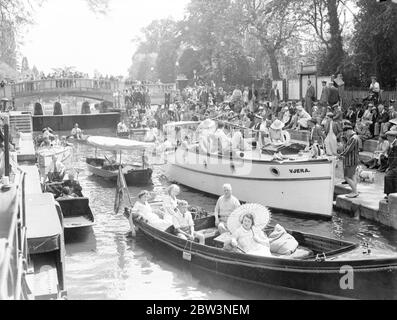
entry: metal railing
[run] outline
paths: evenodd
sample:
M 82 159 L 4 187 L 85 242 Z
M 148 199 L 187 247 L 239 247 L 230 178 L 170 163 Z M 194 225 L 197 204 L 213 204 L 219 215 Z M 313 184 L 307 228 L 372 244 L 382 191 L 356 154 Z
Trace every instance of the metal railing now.
M 12 213 L 12 217 L 8 239 L 4 242 L 3 246 L 0 250 L 3 254 L 0 263 L 0 300 L 21 300 L 27 298 L 25 274 L 26 276 L 28 250 L 27 243 L 27 234 L 25 210 L 25 199 L 24 195 L 25 181 L 25 173 L 21 171 L 17 191 L 17 202 Z
M 32 94 L 37 93 L 52 92 L 73 91 L 79 91 L 86 92 L 84 91 L 95 92 L 99 91 L 101 92 L 105 91 L 111 93 L 119 89 L 119 81 L 109 80 L 85 79 L 63 78 L 65 79 L 36 80 L 32 81 L 27 81 L 15 84 L 12 87 L 12 93 L 14 97 Z

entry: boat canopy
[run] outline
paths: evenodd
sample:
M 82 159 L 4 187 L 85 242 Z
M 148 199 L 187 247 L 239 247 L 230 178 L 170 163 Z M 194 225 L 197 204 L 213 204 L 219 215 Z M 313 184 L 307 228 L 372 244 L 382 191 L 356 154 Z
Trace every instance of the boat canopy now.
M 137 141 L 129 140 L 114 138 L 95 136 L 87 138 L 87 142 L 91 145 L 97 148 L 109 151 L 128 151 L 141 150 L 149 148 L 155 145 L 151 143 L 146 143 Z

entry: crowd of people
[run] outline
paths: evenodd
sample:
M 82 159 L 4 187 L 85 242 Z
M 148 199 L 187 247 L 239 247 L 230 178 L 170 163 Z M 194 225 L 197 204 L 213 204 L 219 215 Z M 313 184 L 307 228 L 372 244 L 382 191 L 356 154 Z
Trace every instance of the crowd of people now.
M 258 133 L 262 147 L 268 144 L 281 145 L 287 143 L 284 131 L 303 131 L 308 133 L 310 146 L 316 150 L 319 155 L 323 154 L 338 157 L 344 160 L 345 170 L 345 182 L 351 186 L 352 192 L 348 197 L 358 197 L 355 169 L 360 165 L 359 153 L 363 151 L 367 140 L 375 139 L 379 140 L 378 148 L 371 161 L 365 164 L 372 169 L 376 168 L 381 172 L 390 172 L 389 162 L 391 147 L 387 137 L 392 132 L 397 132 L 397 113 L 395 109 L 395 100 L 381 101 L 380 85 L 373 76 L 369 89 L 368 97 L 359 102 L 353 101 L 347 110 L 343 109 L 343 95 L 341 89 L 344 85 L 343 78 L 340 75 L 322 83 L 321 93 L 318 100 L 312 82 L 308 80 L 306 96 L 300 101 L 282 101 L 279 88 L 275 85 L 269 90 L 237 86 L 232 90 L 227 91 L 213 84 L 190 86 L 180 91 L 165 94 L 164 104 L 157 106 L 149 106 L 144 97 L 145 88 L 137 88 L 130 92 L 130 98 L 126 97 L 127 113 L 125 128 L 130 129 L 146 128 L 150 130 L 154 128 L 161 133 L 165 125 L 170 122 L 191 121 L 202 121 L 209 119 L 251 129 Z

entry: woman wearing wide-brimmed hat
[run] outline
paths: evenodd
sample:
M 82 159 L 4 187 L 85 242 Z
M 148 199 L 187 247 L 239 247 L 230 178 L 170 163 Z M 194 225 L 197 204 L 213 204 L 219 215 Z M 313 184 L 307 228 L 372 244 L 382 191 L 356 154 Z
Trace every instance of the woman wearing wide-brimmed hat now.
M 277 119 L 273 123 L 270 127 L 269 134 L 271 143 L 274 145 L 282 145 L 286 143 L 285 137 L 284 137 L 283 133 L 283 129 L 285 126 L 283 122 Z
M 268 238 L 262 230 L 267 226 L 270 221 L 271 215 L 270 211 L 265 207 L 255 204 L 247 204 L 235 210 L 231 215 L 228 221 L 228 230 L 232 233 L 233 237 L 231 241 L 231 246 L 247 254 L 259 256 L 271 257 L 272 255 L 270 251 L 270 243 Z

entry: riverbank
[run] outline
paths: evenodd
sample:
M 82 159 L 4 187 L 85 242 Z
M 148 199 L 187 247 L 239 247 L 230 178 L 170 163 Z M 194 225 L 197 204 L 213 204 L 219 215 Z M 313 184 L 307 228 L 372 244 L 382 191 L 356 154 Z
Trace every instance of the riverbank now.
M 336 201 L 334 205 L 335 210 L 353 215 L 357 218 L 363 218 L 368 220 L 375 221 L 385 226 L 397 230 L 397 194 L 390 195 L 388 202 L 385 198 L 384 189 L 384 180 L 385 174 L 377 172 L 376 170 L 367 170 L 375 173 L 375 179 L 374 183 L 359 182 L 358 189 L 360 196 L 354 199 L 350 199 L 345 196 L 351 192 L 350 186 L 341 183 L 343 180 L 343 167 L 341 162 L 339 162 L 337 170 L 337 183 L 335 187 L 335 191 Z

